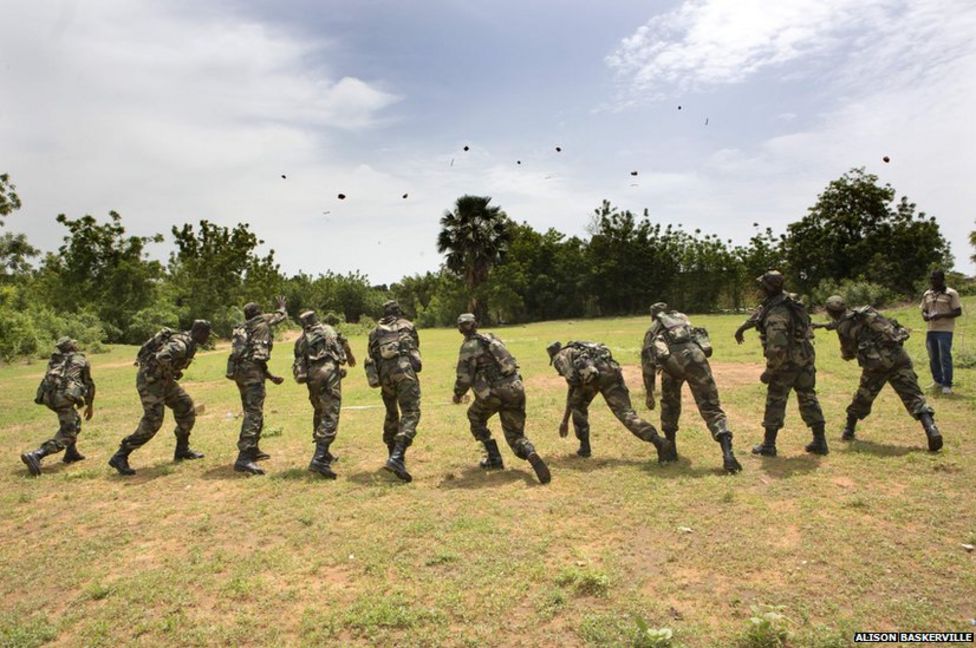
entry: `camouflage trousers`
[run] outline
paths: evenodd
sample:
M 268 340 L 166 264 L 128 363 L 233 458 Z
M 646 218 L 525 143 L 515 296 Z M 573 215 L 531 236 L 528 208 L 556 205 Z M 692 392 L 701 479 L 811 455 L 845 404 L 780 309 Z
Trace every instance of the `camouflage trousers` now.
M 78 435 L 81 429 L 81 418 L 73 405 L 69 405 L 60 407 L 48 407 L 57 414 L 59 424 L 59 428 L 55 436 L 45 441 L 41 446 L 46 452 L 46 454 L 51 454 L 62 451 L 67 447 L 76 444 Z
M 613 413 L 633 435 L 642 440 L 648 441 L 658 433 L 654 426 L 640 418 L 633 408 L 629 393 L 621 372 L 618 370 L 614 372 L 601 373 L 589 382 L 577 385 L 571 385 L 567 400 L 567 404 L 570 409 L 576 437 L 581 440 L 589 437 L 588 407 L 597 394 L 601 394 Z
M 706 357 L 697 345 L 684 345 L 685 348 L 675 347 L 662 373 L 661 404 L 661 425 L 665 432 L 677 432 L 679 419 L 681 412 L 681 388 L 686 381 L 700 413 L 714 440 L 720 434 L 728 432 L 727 418 L 720 404 L 718 390 Z
M 175 380 L 160 379 L 150 383 L 141 370 L 137 375 L 137 389 L 143 406 L 144 414 L 135 432 L 122 440 L 121 445 L 122 449 L 130 451 L 142 446 L 155 436 L 163 423 L 165 407 L 171 408 L 176 422 L 175 434 L 178 441 L 188 439 L 195 422 L 195 411 L 192 399 Z
M 816 396 L 816 369 L 812 359 L 810 363 L 801 366 L 792 364 L 787 365 L 772 373 L 768 384 L 763 428 L 779 430 L 783 427 L 788 398 L 791 391 L 795 391 L 801 416 L 805 424 L 809 427 L 825 424 L 821 408 Z
M 383 440 L 388 446 L 400 438 L 404 438 L 407 442 L 407 446 L 411 444 L 415 436 L 421 413 L 420 409 L 421 395 L 419 381 L 415 373 L 400 372 L 389 376 L 381 376 L 381 393 L 386 412 L 383 429 Z
M 316 442 L 321 441 L 331 443 L 335 440 L 339 423 L 341 404 L 341 374 L 338 368 L 333 366 L 334 370 L 327 372 L 317 372 L 321 379 L 308 382 L 307 384 L 309 399 L 313 409 L 313 438 Z
M 476 398 L 467 411 L 472 434 L 477 441 L 484 442 L 491 439 L 491 433 L 487 425 L 489 418 L 497 413 L 501 422 L 503 432 L 507 443 L 517 457 L 524 460 L 536 450 L 524 433 L 526 415 L 525 408 L 526 399 L 522 380 L 516 377 L 492 387 L 488 398 Z
M 263 410 L 266 393 L 265 380 L 253 381 L 248 382 L 236 381 L 240 393 L 243 412 L 243 419 L 237 446 L 240 452 L 244 452 L 258 447 L 263 426 Z
M 927 403 L 918 383 L 918 379 L 909 356 L 903 350 L 890 369 L 863 369 L 859 386 L 847 411 L 848 415 L 863 419 L 869 415 L 874 401 L 885 384 L 890 384 L 901 399 L 907 411 L 916 419 L 925 414 L 933 415 L 934 411 Z

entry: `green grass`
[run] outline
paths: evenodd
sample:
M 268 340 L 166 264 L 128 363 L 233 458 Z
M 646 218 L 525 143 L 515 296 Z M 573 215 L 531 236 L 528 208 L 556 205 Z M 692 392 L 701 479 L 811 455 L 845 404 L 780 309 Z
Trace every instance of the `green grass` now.
M 407 461 L 415 482 L 403 485 L 383 470 L 382 405 L 357 365 L 345 381 L 336 481 L 321 480 L 304 470 L 311 456 L 311 410 L 303 385 L 267 386 L 265 476 L 248 478 L 232 470 L 241 409 L 236 387 L 222 377 L 227 349 L 201 354 L 183 379 L 185 388 L 204 407 L 191 441 L 207 458 L 174 466 L 171 414 L 156 439 L 130 457 L 139 475 L 123 480 L 104 464 L 123 436 L 134 430 L 141 413 L 134 385 L 133 346 L 91 357 L 98 388 L 95 419 L 84 424 L 79 446 L 89 459 L 69 466 L 49 457 L 40 478 L 29 478 L 18 456 L 55 432 L 55 416 L 31 401 L 45 364 L 37 362 L 0 368 L 0 645 L 333 645 L 464 646 L 505 645 L 632 645 L 638 635 L 635 620 L 674 631 L 675 646 L 732 646 L 747 641 L 754 606 L 784 606 L 792 646 L 845 646 L 853 629 L 965 630 L 976 613 L 976 555 L 959 547 L 976 539 L 976 449 L 972 441 L 976 368 L 958 369 L 956 395 L 931 397 L 947 444 L 938 456 L 925 452 L 923 433 L 890 390 L 885 390 L 852 446 L 837 441 L 858 375 L 857 365 L 842 362 L 834 334 L 817 333 L 819 391 L 829 426 L 832 454 L 818 459 L 801 451 L 808 436 L 792 403 L 776 459 L 757 459 L 747 449 L 761 438 L 760 346 L 753 331 L 741 347 L 731 339 L 739 317 L 701 316 L 694 323 L 708 327 L 716 348 L 712 361 L 744 471 L 735 477 L 722 474 L 720 453 L 687 397 L 678 440 L 681 462 L 660 468 L 651 449 L 628 434 L 598 400 L 591 409 L 594 457 L 576 458 L 574 440 L 557 437 L 566 388 L 548 364 L 544 346 L 554 339 L 604 340 L 623 364 L 638 412 L 656 424 L 658 413 L 644 409 L 637 364 L 646 318 L 553 322 L 495 329 L 520 361 L 528 392 L 528 435 L 551 466 L 554 481 L 542 488 L 527 465 L 502 448 L 507 470 L 485 473 L 476 467 L 482 451 L 470 436 L 464 407 L 449 402 L 460 335 L 454 330 L 423 330 L 423 416 Z M 966 298 L 955 344 L 961 355 L 976 351 L 975 299 Z M 907 345 L 925 384 L 929 383 L 920 318 L 909 308 L 895 315 L 918 328 Z M 289 375 L 290 344 L 280 343 L 272 361 L 274 373 Z M 365 338 L 350 340 L 361 357 Z

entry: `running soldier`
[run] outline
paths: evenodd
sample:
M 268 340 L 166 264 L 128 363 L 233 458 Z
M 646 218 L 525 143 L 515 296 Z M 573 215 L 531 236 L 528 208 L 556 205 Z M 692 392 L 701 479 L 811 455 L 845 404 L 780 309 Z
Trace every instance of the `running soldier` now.
M 235 471 L 258 475 L 265 473 L 255 462 L 271 458 L 258 447 L 264 422 L 263 410 L 266 393 L 265 381 L 269 379 L 278 386 L 283 382 L 283 378 L 271 374 L 268 367 L 274 342 L 273 328 L 287 319 L 286 300 L 282 295 L 276 299 L 277 310 L 273 313 L 262 313 L 259 305 L 252 302 L 244 306 L 245 323 L 234 330 L 232 338 L 232 350 L 228 361 L 226 377 L 235 381 L 240 393 L 243 412 L 243 418 L 238 444 L 239 453 L 234 465 Z
M 742 469 L 731 448 L 733 436 L 729 429 L 726 416 L 721 407 L 717 388 L 708 361 L 712 348 L 705 330 L 693 327 L 685 314 L 668 309 L 667 304 L 659 302 L 651 306 L 652 324 L 645 334 L 642 350 L 642 368 L 647 407 L 654 410 L 656 374 L 660 371 L 662 375 L 661 398 L 661 424 L 665 437 L 676 447 L 676 436 L 681 409 L 681 386 L 687 382 L 699 411 L 714 439 L 720 444 L 723 455 L 723 468 L 732 475 Z
M 46 406 L 58 415 L 59 428 L 55 436 L 47 440 L 36 450 L 22 454 L 21 459 L 33 476 L 41 475 L 41 460 L 45 457 L 64 450 L 63 463 L 72 463 L 86 459 L 76 449 L 77 437 L 81 429 L 81 419 L 76 409 L 85 406 L 84 415 L 86 421 L 91 419 L 94 411 L 93 406 L 96 388 L 91 376 L 91 367 L 84 354 L 79 352 L 76 341 L 68 337 L 62 337 L 57 341 L 56 350 L 51 356 L 45 375 L 38 388 L 34 403 Z
M 826 455 L 829 451 L 825 435 L 825 424 L 821 408 L 816 396 L 815 352 L 811 340 L 813 335 L 809 317 L 805 308 L 794 295 L 784 292 L 784 276 L 779 272 L 772 269 L 756 279 L 766 298 L 761 305 L 756 319 L 766 360 L 766 368 L 759 379 L 768 387 L 763 425 L 765 429 L 764 441 L 753 448 L 752 453 L 771 457 L 777 454 L 775 442 L 779 431 L 784 424 L 786 406 L 790 391 L 795 391 L 802 419 L 812 431 L 813 439 L 804 449 L 810 453 Z
M 487 423 L 490 417 L 498 413 L 506 440 L 516 457 L 530 462 L 541 484 L 548 484 L 551 479 L 550 471 L 524 433 L 525 421 L 525 392 L 516 360 L 498 338 L 490 333 L 479 333 L 476 317 L 469 312 L 458 316 L 457 326 L 464 339 L 459 352 L 453 402 L 459 405 L 469 389 L 474 392 L 475 400 L 467 411 L 472 435 L 485 446 L 486 456 L 479 464 L 484 469 L 503 469 L 504 465 L 497 443 L 491 436 Z
M 347 375 L 342 365 L 355 366 L 356 361 L 347 340 L 329 324 L 319 322 L 315 311 L 307 310 L 298 315 L 304 331 L 295 342 L 293 372 L 296 382 L 306 385 L 313 410 L 313 438 L 315 450 L 308 469 L 330 479 L 335 479 L 336 475 L 331 466 L 338 458 L 330 452 L 330 447 L 336 438 L 341 406 L 341 380 Z
M 393 299 L 383 304 L 384 316 L 369 334 L 368 356 L 364 364 L 369 386 L 380 389 L 386 412 L 382 437 L 390 453 L 385 468 L 407 483 L 413 479 L 405 466 L 405 451 L 412 444 L 420 417 L 420 404 L 421 396 L 418 374 L 422 368 L 419 346 L 419 336 L 412 322 L 403 317 L 399 304 Z
M 128 459 L 129 454 L 153 438 L 163 424 L 165 407 L 171 407 L 176 423 L 174 461 L 199 459 L 205 456 L 189 448 L 189 437 L 195 422 L 195 408 L 192 400 L 177 381 L 182 377 L 184 371 L 191 363 L 199 345 L 206 343 L 211 331 L 211 324 L 205 320 L 195 320 L 190 330 L 177 332 L 164 328 L 144 344 L 139 351 L 136 362 L 138 367 L 136 386 L 145 412 L 135 432 L 121 441 L 119 448 L 107 463 L 123 475 L 134 475 L 135 471 L 129 466 Z
M 941 449 L 944 440 L 934 422 L 934 411 L 927 403 L 921 389 L 911 360 L 903 345 L 910 332 L 893 320 L 886 318 L 870 306 L 849 309 L 841 296 L 833 295 L 826 300 L 826 310 L 833 322 L 821 327 L 836 330 L 840 343 L 842 357 L 846 362 L 856 358 L 862 370 L 859 387 L 847 409 L 847 421 L 841 437 L 844 441 L 854 441 L 857 422 L 864 419 L 870 414 L 873 402 L 885 384 L 890 384 L 901 399 L 908 413 L 920 422 L 927 437 L 929 450 L 935 452 Z
M 565 347 L 559 342 L 553 342 L 547 347 L 550 363 L 567 382 L 568 388 L 565 414 L 559 429 L 560 437 L 568 436 L 568 424 L 571 416 L 576 436 L 580 443 L 577 453 L 580 457 L 591 457 L 590 432 L 588 417 L 588 406 L 597 394 L 602 394 L 612 412 L 634 436 L 655 446 L 660 463 L 675 461 L 677 457 L 672 443 L 659 435 L 653 425 L 639 418 L 634 410 L 619 364 L 613 359 L 610 351 L 605 345 L 591 342 L 569 342 Z

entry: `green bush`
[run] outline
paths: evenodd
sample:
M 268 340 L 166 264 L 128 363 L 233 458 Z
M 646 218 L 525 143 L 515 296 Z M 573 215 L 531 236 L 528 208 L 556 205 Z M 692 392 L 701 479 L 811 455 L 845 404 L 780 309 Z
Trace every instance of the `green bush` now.
M 842 296 L 850 307 L 869 305 L 875 307 L 881 307 L 891 303 L 897 299 L 897 295 L 884 286 L 861 279 L 846 279 L 838 283 L 832 280 L 826 280 L 820 283 L 810 296 L 811 305 L 822 306 L 828 297 L 835 294 Z
M 135 313 L 125 333 L 124 340 L 130 344 L 141 344 L 151 337 L 163 327 L 179 328 L 179 315 L 175 306 L 167 302 L 157 302 Z

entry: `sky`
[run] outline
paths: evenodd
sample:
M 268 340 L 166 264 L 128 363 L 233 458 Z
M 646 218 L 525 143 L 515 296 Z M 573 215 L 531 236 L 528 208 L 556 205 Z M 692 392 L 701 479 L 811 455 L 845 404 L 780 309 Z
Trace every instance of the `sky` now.
M 439 267 L 435 243 L 440 217 L 463 194 L 488 195 L 515 220 L 583 236 L 594 209 L 605 199 L 621 208 L 744 244 L 758 223 L 779 233 L 805 213 L 828 183 L 853 167 L 864 167 L 938 220 L 962 271 L 974 273 L 967 233 L 976 228 L 976 126 L 976 4 L 969 0 L 722 0 L 585 2 L 581 0 L 490 1 L 184 0 L 0 0 L 0 172 L 9 172 L 24 206 L 7 220 L 6 230 L 26 232 L 33 245 L 54 251 L 65 232 L 54 217 L 120 213 L 130 234 L 166 233 L 168 242 L 150 247 L 154 258 L 169 256 L 171 226 L 205 219 L 228 226 L 248 222 L 288 273 L 363 272 L 376 284 Z

